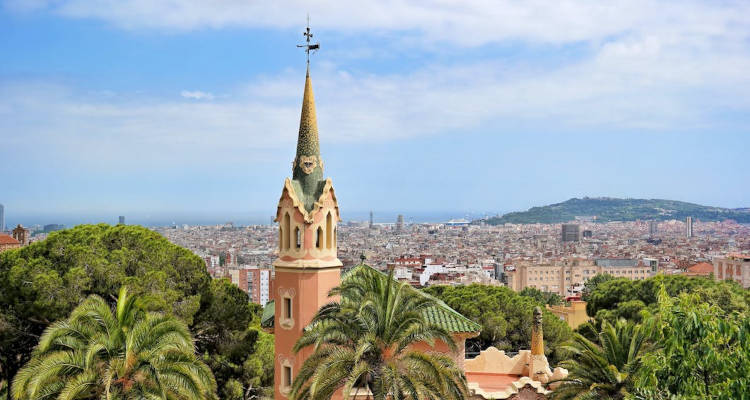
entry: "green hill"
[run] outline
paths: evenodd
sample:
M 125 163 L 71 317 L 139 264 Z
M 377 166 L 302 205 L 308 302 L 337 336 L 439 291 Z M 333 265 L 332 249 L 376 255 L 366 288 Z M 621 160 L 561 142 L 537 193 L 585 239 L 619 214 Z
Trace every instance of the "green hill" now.
M 741 223 L 750 223 L 750 210 L 746 208 L 742 209 L 731 209 L 705 206 L 679 201 L 655 199 L 641 199 L 593 198 L 586 197 L 570 199 L 564 202 L 540 207 L 533 207 L 527 211 L 507 213 L 499 217 L 489 218 L 486 222 L 494 225 L 508 223 L 524 224 L 535 223 L 558 223 L 572 221 L 577 216 L 596 216 L 596 222 L 647 220 L 660 220 L 683 219 L 691 215 L 694 219 L 705 221 L 719 221 L 727 219 L 731 219 Z

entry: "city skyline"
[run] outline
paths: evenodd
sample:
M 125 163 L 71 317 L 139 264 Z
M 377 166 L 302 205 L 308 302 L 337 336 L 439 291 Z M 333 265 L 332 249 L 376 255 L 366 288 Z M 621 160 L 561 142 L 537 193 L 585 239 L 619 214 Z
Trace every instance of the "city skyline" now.
M 568 10 L 529 2 L 523 10 L 507 4 L 474 4 L 473 12 L 404 5 L 386 10 L 376 3 L 365 3 L 369 12 L 323 5 L 311 11 L 311 22 L 323 47 L 312 63 L 326 176 L 336 176 L 343 215 L 381 209 L 408 215 L 411 210 L 503 213 L 585 196 L 671 199 L 731 208 L 750 206 L 750 192 L 730 189 L 750 180 L 750 171 L 741 168 L 750 139 L 747 119 L 750 95 L 747 4 L 694 2 L 680 4 L 642 2 L 601 8 L 574 2 Z M 208 213 L 229 216 L 244 212 L 271 216 L 265 206 L 278 200 L 278 176 L 291 176 L 292 144 L 296 138 L 304 56 L 290 43 L 301 42 L 306 10 L 302 7 L 264 9 L 230 2 L 223 11 L 186 6 L 169 11 L 175 18 L 161 18 L 161 1 L 143 9 L 136 3 L 32 2 L 4 1 L 0 13 L 0 51 L 11 56 L 0 68 L 0 131 L 6 144 L 0 148 L 0 167 L 23 172 L 6 177 L 0 200 L 7 207 L 6 220 L 42 212 L 52 215 L 110 215 L 109 220 L 131 215 Z M 475 24 L 472 15 L 483 12 L 504 24 Z M 672 19 L 648 17 L 650 6 Z M 451 182 L 461 182 L 462 191 L 450 190 Z M 383 191 L 373 191 L 371 182 L 378 182 Z

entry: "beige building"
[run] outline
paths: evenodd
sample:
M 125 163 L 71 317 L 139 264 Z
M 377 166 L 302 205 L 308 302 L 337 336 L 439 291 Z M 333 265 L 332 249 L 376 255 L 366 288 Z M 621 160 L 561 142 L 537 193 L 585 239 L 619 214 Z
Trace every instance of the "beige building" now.
M 586 301 L 572 301 L 567 305 L 559 305 L 553 306 L 547 305 L 546 308 L 551 312 L 567 323 L 571 329 L 575 329 L 580 325 L 592 319 L 586 313 Z
M 545 292 L 556 293 L 564 297 L 580 293 L 586 281 L 596 275 L 605 273 L 618 277 L 622 277 L 634 280 L 646 279 L 656 273 L 653 267 L 644 265 L 636 260 L 628 259 L 599 259 L 595 260 L 577 259 L 563 259 L 556 262 L 543 263 L 523 262 L 517 263 L 514 270 L 506 271 L 508 287 L 518 292 L 528 287 L 535 288 Z
M 750 288 L 750 255 L 736 254 L 730 254 L 725 257 L 717 257 L 713 259 L 714 274 L 715 280 L 733 280 L 738 283 L 744 288 Z

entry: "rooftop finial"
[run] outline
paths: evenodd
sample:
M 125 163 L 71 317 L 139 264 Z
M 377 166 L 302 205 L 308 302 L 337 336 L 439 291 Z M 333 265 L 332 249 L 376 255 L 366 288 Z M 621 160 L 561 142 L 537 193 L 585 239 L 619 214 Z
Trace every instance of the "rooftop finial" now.
M 533 311 L 532 325 L 531 352 L 532 355 L 544 355 L 543 328 L 543 316 L 541 308 L 537 306 Z
M 305 32 L 302 33 L 306 38 L 306 44 L 297 45 L 298 48 L 304 48 L 306 53 L 307 59 L 307 63 L 308 71 L 309 73 L 310 52 L 313 51 L 313 53 L 318 50 L 320 46 L 319 42 L 317 43 L 311 43 L 311 39 L 313 38 L 313 34 L 311 32 L 309 21 L 309 13 L 307 16 L 307 26 Z

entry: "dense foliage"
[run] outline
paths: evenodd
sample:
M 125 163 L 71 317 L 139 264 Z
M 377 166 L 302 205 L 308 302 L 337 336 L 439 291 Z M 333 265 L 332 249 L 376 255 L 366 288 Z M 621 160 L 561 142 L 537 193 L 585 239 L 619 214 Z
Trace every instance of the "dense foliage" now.
M 291 395 L 292 399 L 328 400 L 338 390 L 342 389 L 344 399 L 364 388 L 370 389 L 374 400 L 399 399 L 409 400 L 432 399 L 464 400 L 467 395 L 466 383 L 461 371 L 450 357 L 437 353 L 414 350 L 411 345 L 421 342 L 433 343 L 439 339 L 455 350 L 456 346 L 449 332 L 429 322 L 424 315 L 426 311 L 439 305 L 437 301 L 394 279 L 366 266 L 360 266 L 351 271 L 349 277 L 331 291 L 331 295 L 340 297 L 340 301 L 335 301 L 321 308 L 314 317 L 311 324 L 295 346 L 295 352 L 310 347 L 315 351 L 304 363 L 294 381 Z
M 577 333 L 571 344 L 566 346 L 573 358 L 563 361 L 560 365 L 569 370 L 569 375 L 554 391 L 553 399 L 623 399 L 628 394 L 628 390 L 632 388 L 635 377 L 641 366 L 641 358 L 646 349 L 646 335 L 643 331 L 642 326 L 628 322 L 623 319 L 612 325 L 605 321 L 598 336 L 598 344 L 591 341 Z
M 750 330 L 750 292 L 733 282 L 694 277 L 658 275 L 642 281 L 633 281 L 621 278 L 595 277 L 596 282 L 588 285 L 587 314 L 595 317 L 593 322 L 581 325 L 577 330 L 576 342 L 594 349 L 607 349 L 612 343 L 605 333 L 614 326 L 635 327 L 643 334 L 647 352 L 629 354 L 633 359 L 624 364 L 625 370 L 610 367 L 610 362 L 579 368 L 594 359 L 583 352 L 574 352 L 571 359 L 562 363 L 570 368 L 570 381 L 562 386 L 569 394 L 577 382 L 580 388 L 595 388 L 599 391 L 592 398 L 615 399 L 638 399 L 671 400 L 701 398 L 732 399 L 750 399 Z M 603 392 L 602 390 L 615 387 L 612 379 L 615 372 L 621 373 L 616 392 Z M 565 399 L 566 391 L 562 390 L 557 395 Z M 586 390 L 581 389 L 582 398 L 586 398 Z M 606 351 L 608 357 L 618 352 Z
M 549 305 L 559 305 L 564 302 L 564 298 L 558 294 L 549 292 L 544 292 L 538 289 L 531 287 L 527 287 L 519 292 L 519 295 L 529 297 L 533 299 L 538 303 Z
M 91 295 L 73 311 L 68 319 L 53 323 L 43 333 L 30 361 L 17 373 L 12 386 L 13 398 L 17 400 L 55 398 L 63 400 L 74 399 L 144 399 L 149 398 L 197 400 L 216 398 L 216 386 L 211 370 L 196 357 L 193 342 L 187 326 L 175 317 L 153 312 L 144 312 L 142 299 L 127 294 L 127 290 L 122 287 L 113 313 L 108 303 L 99 296 Z
M 426 292 L 438 298 L 466 317 L 482 325 L 480 337 L 467 340 L 467 349 L 473 348 L 484 349 L 490 346 L 507 351 L 516 351 L 530 348 L 531 329 L 534 306 L 544 306 L 544 302 L 537 301 L 534 297 L 523 296 L 505 287 L 479 285 L 475 284 L 466 286 L 452 286 L 438 285 L 427 288 Z M 543 314 L 543 327 L 545 343 L 545 352 L 553 364 L 563 357 L 561 349 L 563 343 L 572 338 L 572 332 L 568 325 L 553 314 L 545 310 Z
M 490 218 L 486 222 L 493 225 L 508 223 L 524 224 L 535 223 L 559 223 L 571 221 L 577 216 L 596 216 L 598 222 L 619 221 L 684 219 L 689 216 L 705 221 L 721 221 L 727 219 L 732 219 L 741 223 L 750 223 L 750 212 L 746 210 L 738 210 L 705 206 L 684 202 L 670 200 L 650 199 L 584 198 L 574 198 L 561 203 L 538 207 L 534 207 L 525 212 L 511 212 L 498 217 Z
M 120 287 L 124 285 L 142 299 L 147 311 L 159 311 L 176 317 L 187 324 L 196 341 L 196 348 L 203 356 L 216 375 L 220 395 L 227 391 L 238 393 L 236 381 L 249 382 L 248 377 L 258 378 L 253 384 L 268 385 L 273 376 L 267 369 L 254 367 L 267 361 L 272 342 L 251 323 L 258 310 L 253 310 L 247 300 L 247 295 L 226 281 L 212 281 L 201 259 L 185 249 L 170 243 L 162 236 L 143 227 L 112 225 L 80 225 L 72 229 L 51 233 L 47 239 L 16 250 L 0 253 L 0 381 L 9 381 L 28 359 L 42 332 L 53 322 L 67 317 L 76 306 L 90 295 L 96 295 L 113 305 Z M 236 353 L 238 345 L 253 352 L 233 357 L 228 368 L 224 358 Z M 249 394 L 229 398 L 248 399 L 258 387 L 242 387 L 240 392 Z
M 588 302 L 590 296 L 598 286 L 598 285 L 611 280 L 616 279 L 614 275 L 604 273 L 606 274 L 598 274 L 593 277 L 585 282 L 581 295 L 582 295 L 582 300 Z
M 750 318 L 747 313 L 732 312 L 728 313 L 717 306 L 705 302 L 701 295 L 684 293 L 671 298 L 664 289 L 660 293 L 656 314 L 648 318 L 645 325 L 649 327 L 651 335 L 650 339 L 658 350 L 649 353 L 643 357 L 643 365 L 638 376 L 635 392 L 640 394 L 642 398 L 662 399 L 679 398 L 750 399 Z
M 702 301 L 717 306 L 725 316 L 733 312 L 747 313 L 750 302 L 750 292 L 741 288 L 738 284 L 730 281 L 720 281 L 699 277 L 688 277 L 680 275 L 660 275 L 648 279 L 635 281 L 624 278 L 610 279 L 600 283 L 592 290 L 587 299 L 587 313 L 598 321 L 607 320 L 613 321 L 620 318 L 636 321 L 641 320 L 641 312 L 656 304 L 660 288 L 663 286 L 669 296 L 675 296 L 681 293 L 695 293 Z

